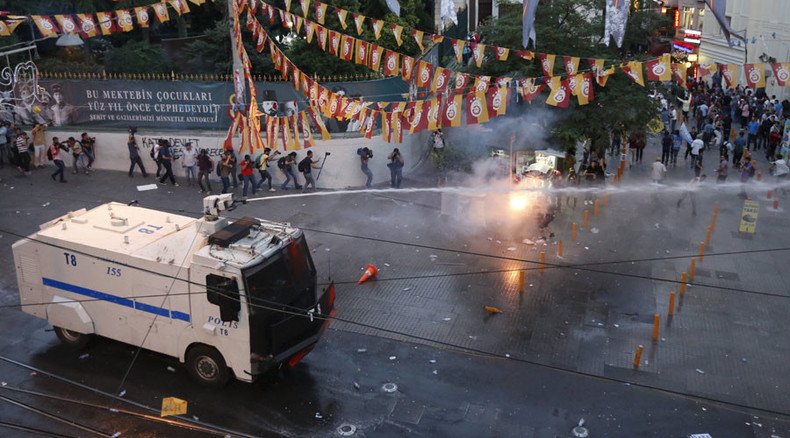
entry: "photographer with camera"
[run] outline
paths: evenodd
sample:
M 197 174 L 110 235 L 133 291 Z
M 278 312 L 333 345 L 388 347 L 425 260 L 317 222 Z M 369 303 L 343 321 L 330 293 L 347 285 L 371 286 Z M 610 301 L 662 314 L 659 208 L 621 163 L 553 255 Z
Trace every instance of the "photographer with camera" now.
M 82 132 L 80 142 L 82 144 L 84 156 L 88 159 L 87 168 L 88 172 L 92 170 L 92 165 L 95 160 L 95 137 L 90 137 L 87 132 Z
M 256 166 L 259 170 L 260 180 L 258 183 L 257 188 L 259 189 L 263 186 L 264 182 L 268 182 L 268 189 L 271 193 L 276 191 L 272 186 L 272 177 L 268 170 L 269 162 L 273 161 L 280 152 L 276 150 L 273 155 L 270 148 L 265 148 L 263 154 L 257 157 L 256 162 Z
M 404 165 L 404 161 L 402 156 L 398 148 L 394 148 L 393 152 L 388 155 L 389 163 L 387 163 L 387 167 L 390 169 L 391 177 L 391 188 L 400 188 L 402 181 L 402 169 Z
M 372 183 L 373 175 L 371 171 L 368 166 L 368 160 L 373 157 L 373 152 L 367 147 L 357 149 L 357 154 L 359 155 L 361 162 L 361 168 L 362 172 L 366 175 L 367 179 L 365 186 L 366 188 L 370 188 Z
M 133 177 L 133 173 L 135 165 L 139 166 L 141 172 L 144 178 L 147 177 L 147 174 L 140 156 L 139 151 L 139 147 L 136 140 L 135 135 L 137 129 L 130 127 L 128 131 L 129 133 L 127 144 L 129 152 L 130 166 L 128 174 L 129 178 Z

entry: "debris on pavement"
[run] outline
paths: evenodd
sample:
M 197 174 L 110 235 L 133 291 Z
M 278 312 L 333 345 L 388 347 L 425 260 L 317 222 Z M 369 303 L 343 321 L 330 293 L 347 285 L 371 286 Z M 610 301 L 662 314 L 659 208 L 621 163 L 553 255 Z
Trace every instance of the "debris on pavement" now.
M 389 356 L 389 360 L 395 360 L 398 358 L 395 356 Z
M 524 239 L 523 238 L 522 243 L 529 245 L 534 245 L 535 243 L 535 242 L 529 239 Z
M 386 384 L 382 385 L 382 389 L 384 392 L 391 393 L 395 392 L 398 388 L 396 384 L 394 383 L 384 383 Z
M 412 289 L 409 287 L 405 287 L 407 288 L 403 288 L 402 291 L 408 291 Z
M 367 349 L 365 348 L 360 348 L 355 351 L 358 353 L 363 353 L 367 352 Z
M 496 307 L 492 306 L 484 306 L 484 309 L 488 312 L 492 314 L 497 314 L 502 313 L 502 310 Z
M 124 397 L 126 393 L 126 390 L 122 390 L 119 394 L 119 397 Z
M 88 358 L 90 355 L 87 353 L 85 353 L 83 354 L 78 357 L 80 360 L 84 360 Z
M 700 374 L 705 374 L 705 372 L 704 371 L 700 369 L 696 369 L 696 372 Z
M 315 419 L 323 419 L 323 417 L 320 412 L 316 412 L 315 415 Z
M 358 382 L 353 382 L 353 385 L 356 390 L 360 390 L 360 386 Z
M 594 234 L 595 234 L 599 233 L 599 229 L 595 227 L 594 227 L 590 229 L 590 232 Z
M 166 367 L 167 371 L 172 372 L 176 372 L 176 369 L 173 367 L 171 366 Z

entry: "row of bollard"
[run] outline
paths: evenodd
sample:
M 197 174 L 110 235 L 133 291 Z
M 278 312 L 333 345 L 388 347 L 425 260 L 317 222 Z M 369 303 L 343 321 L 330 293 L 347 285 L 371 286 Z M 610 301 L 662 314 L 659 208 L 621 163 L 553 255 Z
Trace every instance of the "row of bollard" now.
M 598 199 L 594 200 L 593 205 L 593 216 L 597 217 L 601 214 L 601 210 L 607 206 L 608 202 L 608 195 L 603 195 L 600 200 Z M 539 269 L 541 273 L 545 273 L 545 262 L 546 254 L 544 250 L 539 253 Z M 518 275 L 519 283 L 519 292 L 524 292 L 525 288 L 525 272 L 520 270 Z M 585 209 L 583 215 L 583 228 L 590 229 L 589 209 Z M 576 243 L 577 240 L 578 226 L 576 222 L 573 222 L 571 228 L 571 240 Z M 564 248 L 563 242 L 561 239 L 557 241 L 557 257 L 563 258 Z
M 700 242 L 698 259 L 700 263 L 703 261 L 705 248 L 710 242 L 713 231 L 714 233 L 717 218 L 719 205 L 715 202 L 710 224 L 706 229 L 706 241 Z M 693 282 L 696 268 L 697 258 L 691 258 L 688 272 L 682 272 L 680 276 L 679 287 L 680 298 L 684 296 L 686 289 L 687 281 Z M 654 314 L 652 338 L 653 343 L 659 342 L 660 313 Z M 668 319 L 674 316 L 675 309 L 676 294 L 674 290 L 669 293 Z M 644 347 L 643 345 L 638 345 L 635 352 L 633 363 L 633 367 L 637 369 L 641 361 L 641 357 Z

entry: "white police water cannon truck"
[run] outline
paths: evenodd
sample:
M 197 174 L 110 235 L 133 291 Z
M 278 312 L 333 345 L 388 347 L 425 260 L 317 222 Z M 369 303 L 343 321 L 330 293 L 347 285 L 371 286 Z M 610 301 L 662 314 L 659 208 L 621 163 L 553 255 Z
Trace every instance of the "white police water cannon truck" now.
M 271 369 L 294 366 L 314 347 L 334 314 L 334 285 L 318 291 L 315 268 L 302 231 L 292 226 L 249 217 L 231 221 L 220 213 L 233 207 L 232 195 L 217 195 L 204 198 L 204 216 L 199 219 L 115 202 L 72 212 L 41 225 L 39 231 L 14 243 L 13 249 L 22 310 L 50 322 L 62 342 L 75 348 L 85 348 L 96 335 L 112 339 L 178 358 L 196 381 L 209 386 L 223 387 L 231 376 L 248 383 Z

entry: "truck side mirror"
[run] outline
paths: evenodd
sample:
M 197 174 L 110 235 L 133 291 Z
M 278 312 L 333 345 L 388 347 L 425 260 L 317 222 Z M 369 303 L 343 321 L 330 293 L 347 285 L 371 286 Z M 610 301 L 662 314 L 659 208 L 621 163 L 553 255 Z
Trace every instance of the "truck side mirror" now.
M 235 278 L 229 278 L 211 274 L 206 276 L 206 284 L 207 300 L 211 303 L 219 306 L 220 310 L 220 319 L 224 322 L 235 321 L 239 321 L 238 313 L 241 309 L 240 296 L 237 282 Z

